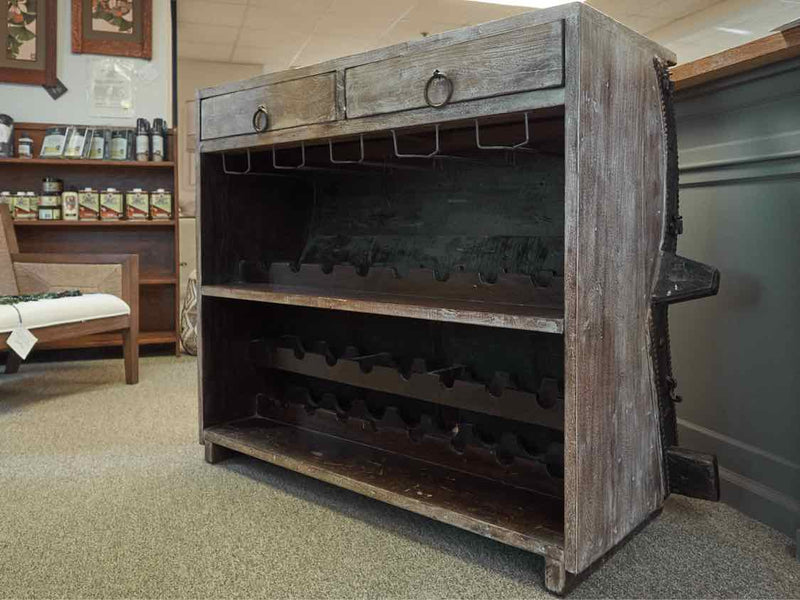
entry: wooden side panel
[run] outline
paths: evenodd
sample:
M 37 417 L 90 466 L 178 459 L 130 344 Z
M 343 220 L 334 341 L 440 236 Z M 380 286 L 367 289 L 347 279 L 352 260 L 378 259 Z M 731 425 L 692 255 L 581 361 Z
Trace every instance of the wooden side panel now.
M 566 570 L 581 572 L 662 505 L 665 494 L 656 389 L 649 352 L 649 318 L 663 226 L 666 156 L 658 83 L 651 50 L 630 36 L 622 35 L 613 22 L 593 11 L 584 11 L 578 24 L 578 52 L 571 56 L 572 73 L 568 82 L 566 138 L 567 163 L 565 276 L 566 384 L 565 544 Z
M 201 140 L 253 133 L 253 115 L 259 105 L 265 105 L 269 118 L 268 129 L 273 130 L 336 120 L 336 72 L 330 72 L 311 77 L 293 80 L 204 99 L 201 104 Z
M 346 72 L 347 117 L 351 118 L 426 107 L 424 92 L 426 83 L 436 69 L 444 72 L 453 83 L 452 102 L 457 102 L 563 85 L 563 22 L 556 21 L 549 23 L 458 44 L 431 51 L 403 56 L 350 68 Z

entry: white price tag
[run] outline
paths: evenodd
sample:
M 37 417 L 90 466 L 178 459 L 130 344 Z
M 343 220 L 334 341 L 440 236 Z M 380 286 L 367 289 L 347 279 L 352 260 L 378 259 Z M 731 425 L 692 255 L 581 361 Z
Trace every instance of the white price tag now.
M 7 339 L 7 345 L 23 360 L 27 357 L 33 347 L 38 340 L 30 331 L 21 324 L 20 323 L 12 332 Z

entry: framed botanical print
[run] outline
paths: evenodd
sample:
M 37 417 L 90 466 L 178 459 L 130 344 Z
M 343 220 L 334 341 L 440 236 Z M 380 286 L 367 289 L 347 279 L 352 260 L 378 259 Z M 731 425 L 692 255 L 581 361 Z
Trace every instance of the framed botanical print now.
M 0 7 L 5 8 L 5 17 L 0 22 L 0 37 L 4 41 L 0 55 L 0 82 L 31 84 L 54 86 L 56 82 L 57 16 L 57 0 L 0 0 Z
M 72 0 L 72 52 L 141 58 L 149 60 L 152 54 L 152 0 Z

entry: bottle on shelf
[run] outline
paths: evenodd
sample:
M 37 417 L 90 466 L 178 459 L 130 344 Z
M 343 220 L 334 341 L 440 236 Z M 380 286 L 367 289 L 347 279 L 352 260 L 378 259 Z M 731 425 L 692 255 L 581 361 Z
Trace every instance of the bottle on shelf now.
M 151 132 L 151 137 L 152 161 L 156 162 L 160 162 L 164 160 L 166 155 L 166 125 L 163 118 L 155 118 L 153 121 L 153 126 Z
M 148 120 L 143 118 L 138 118 L 137 121 L 136 128 L 135 155 L 136 161 L 142 162 L 146 162 L 150 160 L 150 126 Z

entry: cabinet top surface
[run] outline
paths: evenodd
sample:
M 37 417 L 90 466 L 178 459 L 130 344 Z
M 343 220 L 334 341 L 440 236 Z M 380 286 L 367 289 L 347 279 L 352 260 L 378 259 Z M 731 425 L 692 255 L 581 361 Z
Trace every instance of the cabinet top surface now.
M 642 45 L 651 48 L 654 54 L 670 62 L 675 63 L 674 53 L 581 2 L 573 2 L 567 4 L 520 14 L 502 19 L 431 35 L 425 38 L 402 43 L 295 69 L 289 69 L 235 82 L 199 89 L 197 98 L 202 99 L 279 82 L 298 79 L 322 73 L 346 69 L 356 66 L 415 53 L 420 53 L 472 40 L 507 32 L 516 29 L 549 23 L 561 20 L 577 20 L 589 18 L 605 26 L 609 31 L 609 35 L 623 35 L 636 40 Z

